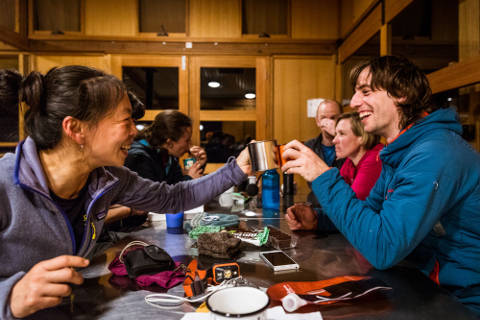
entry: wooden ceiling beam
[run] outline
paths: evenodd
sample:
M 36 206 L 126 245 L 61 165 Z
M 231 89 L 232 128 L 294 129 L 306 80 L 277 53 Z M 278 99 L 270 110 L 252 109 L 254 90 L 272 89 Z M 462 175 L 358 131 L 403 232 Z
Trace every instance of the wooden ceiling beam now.
M 462 87 L 480 82 L 480 56 L 461 61 L 463 62 L 454 63 L 440 70 L 431 73 L 427 75 L 433 93 L 436 93 Z
M 331 55 L 335 53 L 336 49 L 336 43 L 334 40 L 324 41 L 286 41 L 262 42 L 192 42 L 192 49 L 185 48 L 185 41 L 172 42 L 128 40 L 30 40 L 30 51 L 38 53 L 43 52 L 69 53 L 94 52 L 117 54 L 135 54 L 140 52 L 143 54 L 180 54 L 185 55 L 196 54 L 212 54 L 257 55 L 261 56 L 277 54 L 302 54 Z
M 19 34 L 15 32 L 9 30 L 3 27 L 0 27 L 0 41 L 2 41 L 21 50 L 28 51 L 29 49 L 29 42 Z

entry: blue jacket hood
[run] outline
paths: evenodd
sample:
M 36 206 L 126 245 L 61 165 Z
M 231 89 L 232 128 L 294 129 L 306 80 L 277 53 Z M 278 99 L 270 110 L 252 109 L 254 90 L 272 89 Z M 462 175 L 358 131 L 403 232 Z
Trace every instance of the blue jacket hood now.
M 451 108 L 440 109 L 419 120 L 409 129 L 401 135 L 393 142 L 390 144 L 386 145 L 380 153 L 381 160 L 386 164 L 396 167 L 401 161 L 406 153 L 410 151 L 410 146 L 426 136 L 434 136 L 436 130 L 447 130 L 459 135 L 462 135 L 462 127 L 459 121 L 458 115 L 455 110 Z

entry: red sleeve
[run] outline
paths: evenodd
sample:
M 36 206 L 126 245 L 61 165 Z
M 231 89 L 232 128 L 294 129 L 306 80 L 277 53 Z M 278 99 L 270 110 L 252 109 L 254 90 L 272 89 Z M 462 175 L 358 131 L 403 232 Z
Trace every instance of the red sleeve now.
M 368 151 L 359 163 L 357 169 L 357 173 L 355 177 L 351 186 L 356 195 L 359 200 L 365 200 L 368 196 L 372 188 L 380 175 L 382 167 L 381 161 L 378 155 L 379 151 L 373 149 Z

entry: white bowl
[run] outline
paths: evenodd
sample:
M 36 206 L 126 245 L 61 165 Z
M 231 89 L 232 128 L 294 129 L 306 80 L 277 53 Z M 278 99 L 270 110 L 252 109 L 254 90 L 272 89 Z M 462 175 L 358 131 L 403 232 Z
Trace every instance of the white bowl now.
M 211 311 L 213 316 L 212 319 L 225 319 L 240 318 L 243 320 L 258 320 L 265 319 L 265 311 L 268 306 L 270 301 L 268 295 L 264 292 L 258 289 L 251 287 L 232 287 L 217 291 L 208 297 L 207 302 L 207 308 Z

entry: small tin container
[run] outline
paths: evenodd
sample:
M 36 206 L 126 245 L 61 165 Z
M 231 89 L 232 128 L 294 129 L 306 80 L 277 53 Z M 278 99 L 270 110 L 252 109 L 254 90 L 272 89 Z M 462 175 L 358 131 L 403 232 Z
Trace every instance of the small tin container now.
M 196 159 L 192 157 L 191 158 L 187 158 L 183 160 L 184 169 L 187 170 L 191 168 L 196 161 Z

